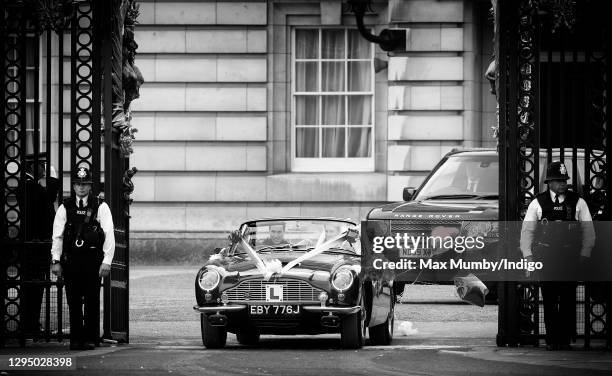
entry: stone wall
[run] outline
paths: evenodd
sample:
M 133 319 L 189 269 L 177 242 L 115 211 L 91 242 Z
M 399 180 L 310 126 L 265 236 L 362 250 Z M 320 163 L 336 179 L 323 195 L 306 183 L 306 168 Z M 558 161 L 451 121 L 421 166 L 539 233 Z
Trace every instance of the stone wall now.
M 400 199 L 403 187 L 418 185 L 442 156 L 454 147 L 487 145 L 488 120 L 494 114 L 482 76 L 486 50 L 482 41 L 482 16 L 472 3 L 459 0 L 406 0 L 374 1 L 373 13 L 366 15 L 366 23 L 376 34 L 384 27 L 410 28 L 406 51 L 389 54 L 376 47 L 374 126 L 375 142 L 374 170 L 358 172 L 294 172 L 291 165 L 291 113 L 292 30 L 301 26 L 355 26 L 353 13 L 341 13 L 341 0 L 313 1 L 141 1 L 141 14 L 136 32 L 139 48 L 136 62 L 147 81 L 141 88 L 141 98 L 134 102 L 134 124 L 139 130 L 131 163 L 141 170 L 134 180 L 136 186 L 131 223 L 133 254 L 156 248 L 157 259 L 163 259 L 161 249 L 182 249 L 180 258 L 195 257 L 201 244 L 210 251 L 223 235 L 248 218 L 280 216 L 328 216 L 362 220 L 372 206 Z
M 410 29 L 406 52 L 397 54 L 390 58 L 388 74 L 389 84 L 388 106 L 389 112 L 389 199 L 400 200 L 402 186 L 418 186 L 421 180 L 417 177 L 429 172 L 444 154 L 456 147 L 490 147 L 495 145 L 490 129 L 494 122 L 495 112 L 494 98 L 489 94 L 488 83 L 483 77 L 490 58 L 490 41 L 492 34 L 488 36 L 486 3 L 451 0 L 390 0 L 390 25 Z

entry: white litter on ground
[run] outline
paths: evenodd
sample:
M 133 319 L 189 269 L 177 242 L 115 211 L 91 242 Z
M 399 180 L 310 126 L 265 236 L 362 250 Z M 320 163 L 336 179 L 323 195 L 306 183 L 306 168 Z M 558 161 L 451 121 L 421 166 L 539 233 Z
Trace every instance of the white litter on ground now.
M 415 335 L 419 332 L 418 331 L 417 329 L 413 327 L 413 323 L 409 321 L 399 321 L 399 322 L 396 329 L 395 330 L 395 335 L 398 336 L 408 336 Z

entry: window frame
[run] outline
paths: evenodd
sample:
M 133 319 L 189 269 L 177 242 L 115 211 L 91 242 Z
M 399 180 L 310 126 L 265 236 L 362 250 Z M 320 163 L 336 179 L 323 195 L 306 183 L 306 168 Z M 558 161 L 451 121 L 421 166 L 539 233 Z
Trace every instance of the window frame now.
M 41 65 L 43 61 L 42 56 L 43 49 L 41 36 L 31 32 L 27 32 L 25 36 L 26 40 L 32 40 L 32 47 L 36 50 L 37 56 L 37 60 L 34 65 L 26 65 L 24 81 L 19 83 L 26 90 L 25 107 L 24 111 L 34 113 L 33 117 L 26 116 L 26 122 L 21 124 L 25 129 L 25 140 L 26 150 L 23 151 L 24 156 L 34 152 L 34 137 L 36 118 L 38 118 L 39 128 L 42 123 L 42 112 L 44 103 L 43 92 L 43 85 Z M 33 92 L 27 90 L 29 81 L 28 80 L 30 71 L 38 74 L 38 98 L 35 97 Z M 38 147 L 40 151 L 44 145 L 43 137 L 39 137 Z M 15 39 L 14 43 L 18 45 L 18 36 L 9 34 L 5 37 Z M 9 99 L 6 103 L 19 103 L 19 101 L 14 99 Z M 11 71 L 19 69 L 14 67 L 6 67 Z M 18 77 L 19 73 L 15 71 L 12 77 Z M 10 154 L 18 155 L 13 151 L 9 151 Z M 42 126 L 39 131 L 43 131 Z M 24 55 L 24 64 L 26 59 Z M 34 81 L 33 86 L 37 83 Z M 38 108 L 35 107 L 38 103 Z
M 370 45 L 370 57 L 366 59 L 348 59 L 348 31 L 354 28 L 347 26 L 339 25 L 337 26 L 297 26 L 291 28 L 291 111 L 290 115 L 291 121 L 291 171 L 296 172 L 375 172 L 375 134 L 376 116 L 375 109 L 376 91 L 374 66 L 375 46 Z M 299 128 L 313 128 L 321 130 L 325 128 L 338 128 L 340 125 L 322 125 L 322 118 L 323 114 L 322 107 L 322 99 L 324 95 L 335 96 L 341 96 L 345 102 L 345 124 L 341 126 L 346 130 L 353 128 L 371 128 L 371 134 L 370 157 L 354 158 L 347 157 L 335 158 L 331 157 L 303 158 L 297 158 L 296 136 L 298 127 L 296 123 L 296 97 L 301 96 L 314 96 L 319 98 L 319 117 L 317 125 L 301 126 Z M 297 62 L 317 62 L 318 67 L 317 71 L 318 89 L 322 89 L 322 62 L 329 61 L 337 62 L 341 61 L 345 64 L 344 75 L 345 88 L 348 88 L 348 62 L 370 62 L 370 91 L 336 91 L 296 92 Z M 367 95 L 371 97 L 371 125 L 354 125 L 348 124 L 348 108 L 346 104 L 350 95 Z M 296 59 L 296 35 L 298 30 L 318 30 L 318 45 L 319 53 L 317 59 Z M 322 59 L 322 31 L 327 30 L 344 30 L 344 56 L 342 60 L 336 59 Z M 323 139 L 322 132 L 318 131 L 319 153 L 322 152 Z M 345 132 L 345 153 L 348 153 L 348 132 Z

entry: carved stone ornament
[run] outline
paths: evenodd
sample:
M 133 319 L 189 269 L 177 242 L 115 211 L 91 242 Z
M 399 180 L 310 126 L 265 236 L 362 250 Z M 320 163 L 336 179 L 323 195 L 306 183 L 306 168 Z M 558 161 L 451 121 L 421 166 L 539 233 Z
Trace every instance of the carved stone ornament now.
M 74 8 L 72 0 L 26 0 L 25 3 L 31 8 L 34 21 L 38 24 L 39 30 L 53 30 L 58 33 L 63 30 L 67 29 L 74 15 Z
M 129 206 L 133 201 L 130 197 L 134 190 L 134 185 L 132 181 L 133 176 L 139 171 L 136 167 L 132 167 L 132 168 L 125 171 L 122 179 L 123 189 L 122 195 L 125 202 L 125 215 L 129 217 Z
M 576 20 L 576 0 L 542 0 L 536 3 L 539 11 L 544 14 L 548 14 L 551 18 L 552 33 L 555 33 L 560 27 L 564 27 L 571 31 L 572 30 Z
M 113 93 L 112 126 L 122 131 L 118 143 L 125 158 L 134 151 L 132 145 L 137 130 L 131 126 L 131 119 L 130 108 L 131 102 L 139 97 L 139 88 L 144 83 L 144 79 L 139 69 L 135 66 L 134 61 L 138 46 L 134 38 L 134 29 L 139 12 L 139 5 L 133 0 L 113 0 L 116 11 L 113 20 L 114 31 L 113 36 L 113 55 L 119 57 L 112 62 L 112 71 Z
M 496 119 L 494 124 L 490 127 L 491 131 L 491 137 L 496 140 L 496 146 L 499 150 L 499 133 L 500 129 L 499 124 L 499 99 L 498 95 L 499 89 L 499 69 L 498 46 L 492 50 L 493 58 L 490 63 L 485 72 L 485 77 L 489 82 L 491 88 L 490 90 L 491 94 L 495 96 L 496 106 Z M 493 43 L 494 46 L 499 45 L 498 38 L 499 27 L 498 22 L 498 0 L 491 0 L 491 6 L 489 10 L 489 16 L 493 23 L 494 30 Z
M 134 134 L 138 131 L 138 129 L 129 125 L 131 121 L 131 115 L 128 115 L 128 118 L 126 122 L 129 126 L 124 127 L 122 132 L 119 138 L 119 144 L 121 151 L 124 156 L 129 156 L 133 151 L 133 142 L 135 138 Z

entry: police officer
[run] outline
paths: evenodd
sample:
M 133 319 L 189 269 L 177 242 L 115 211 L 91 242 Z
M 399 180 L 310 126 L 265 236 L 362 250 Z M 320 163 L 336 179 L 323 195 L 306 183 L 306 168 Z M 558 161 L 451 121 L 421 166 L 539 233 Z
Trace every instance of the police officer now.
M 40 321 L 40 312 L 45 287 L 42 282 L 47 281 L 49 277 L 49 266 L 50 256 L 48 252 L 48 246 L 44 241 L 51 240 L 53 219 L 55 214 L 55 202 L 59 186 L 54 169 L 50 166 L 51 176 L 47 177 L 42 158 L 35 164 L 34 155 L 26 155 L 26 177 L 24 189 L 20 190 L 19 203 L 20 209 L 23 216 L 23 236 L 27 243 L 23 259 L 21 276 L 23 283 L 22 288 L 23 322 L 26 335 L 31 335 L 35 341 L 42 335 Z
M 98 203 L 97 198 L 91 196 L 92 180 L 90 172 L 87 168 L 81 167 L 76 170 L 73 179 L 73 189 L 76 195 L 65 200 L 56 213 L 53 225 L 52 262 L 52 272 L 56 275 L 64 277 L 70 316 L 70 349 L 94 349 L 99 337 L 99 310 L 101 277 L 109 276 L 115 248 L 114 227 L 110 209 L 106 203 Z
M 595 242 L 595 234 L 591 216 L 586 202 L 576 193 L 567 189 L 568 173 L 563 162 L 555 161 L 548 166 L 545 179 L 548 189 L 540 194 L 530 203 L 522 225 L 520 245 L 523 256 L 530 262 L 535 258 L 544 264 L 540 285 L 544 302 L 544 317 L 546 332 L 547 350 L 571 350 L 570 343 L 575 331 L 575 319 L 576 269 L 589 259 Z

